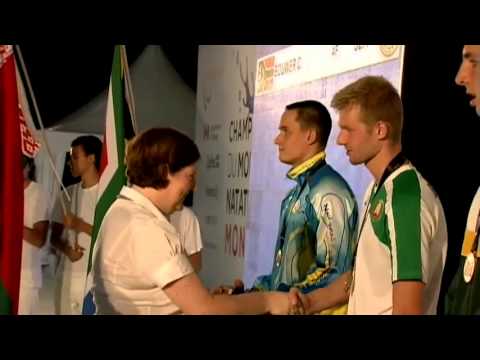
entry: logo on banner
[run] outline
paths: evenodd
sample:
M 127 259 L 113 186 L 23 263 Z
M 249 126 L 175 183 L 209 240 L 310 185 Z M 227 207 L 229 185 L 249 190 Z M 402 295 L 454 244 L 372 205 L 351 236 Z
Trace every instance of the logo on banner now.
M 207 154 L 206 168 L 209 169 L 218 169 L 220 166 L 220 154 L 212 155 L 214 154 Z
M 275 66 L 275 59 L 274 55 L 264 59 L 260 61 L 258 65 L 257 78 L 257 93 L 260 94 L 269 91 L 273 89 L 274 74 Z
M 7 60 L 9 56 L 11 56 L 13 53 L 13 46 L 11 45 L 0 45 L 0 68 L 2 67 Z
M 212 99 L 212 95 L 206 93 L 205 88 L 204 91 L 202 95 L 203 104 L 203 108 L 206 113 L 210 104 Z
M 204 241 L 204 248 L 206 249 L 215 250 L 217 249 L 217 245 L 214 243 L 206 241 Z
M 300 71 L 302 67 L 301 65 L 302 61 L 302 57 L 293 57 L 289 59 L 280 63 L 276 63 L 275 65 L 274 72 L 274 78 L 280 77 L 286 75 L 288 75 L 292 73 Z
M 396 51 L 399 47 L 399 45 L 380 45 L 380 50 L 383 55 L 388 58 L 389 57 L 391 57 Z
M 203 124 L 203 140 L 208 141 L 218 141 L 220 129 L 221 129 L 221 125 L 219 124 Z
M 205 193 L 207 197 L 211 197 L 217 199 L 218 197 L 218 186 L 216 185 L 214 186 L 207 186 L 205 189 Z
M 299 56 L 289 58 L 280 62 L 275 56 L 271 56 L 262 60 L 258 63 L 257 80 L 257 95 L 266 92 L 273 90 L 275 78 L 277 78 L 288 75 L 298 72 L 302 69 L 302 58 Z
M 218 223 L 218 217 L 214 215 L 209 215 L 205 216 L 205 224 L 208 225 L 217 225 Z
M 20 123 L 21 140 L 22 152 L 25 156 L 32 158 L 36 156 L 40 149 L 41 144 L 34 138 L 24 119 L 23 112 L 19 104 L 18 108 Z
M 244 73 L 242 69 L 242 63 L 240 63 L 240 56 L 238 50 L 236 56 L 237 54 L 236 61 L 239 67 L 240 77 L 243 87 L 245 91 L 245 95 L 242 99 L 241 105 L 246 108 L 247 108 L 250 114 L 253 114 L 254 108 L 254 89 L 250 89 L 252 84 L 254 87 L 254 72 L 249 72 L 248 65 L 248 57 L 246 57 L 246 68 Z

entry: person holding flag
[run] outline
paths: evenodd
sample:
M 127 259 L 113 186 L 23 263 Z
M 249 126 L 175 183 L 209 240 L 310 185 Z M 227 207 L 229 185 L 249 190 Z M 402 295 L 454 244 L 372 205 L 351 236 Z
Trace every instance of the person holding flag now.
M 52 217 L 52 229 L 51 244 L 63 254 L 59 267 L 59 280 L 55 293 L 55 313 L 62 315 L 81 315 L 82 309 L 85 282 L 87 275 L 88 255 L 90 251 L 92 230 L 98 190 L 99 172 L 102 143 L 100 139 L 94 136 L 80 136 L 71 143 L 71 159 L 70 164 L 72 175 L 81 178 L 80 182 L 67 188 L 72 200 L 68 212 L 64 214 L 59 200 L 56 205 Z
M 42 190 L 34 181 L 34 159 L 41 145 L 45 145 L 52 168 L 60 185 L 65 189 L 54 168 L 48 144 L 45 137 L 43 125 L 19 46 L 0 45 L 0 120 L 0 191 L 0 222 L 10 226 L 0 226 L 0 314 L 35 314 L 42 277 L 40 259 L 40 249 L 45 242 L 48 225 L 46 211 L 47 202 Z M 38 135 L 30 111 L 30 101 L 32 101 L 41 130 L 42 144 L 38 140 Z M 29 101 L 23 84 L 23 80 L 27 83 L 30 97 Z

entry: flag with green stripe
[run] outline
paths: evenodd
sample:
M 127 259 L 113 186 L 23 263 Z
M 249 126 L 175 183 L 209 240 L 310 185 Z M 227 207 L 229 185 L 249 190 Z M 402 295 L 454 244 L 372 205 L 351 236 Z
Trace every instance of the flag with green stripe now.
M 93 314 L 95 310 L 92 293 L 92 262 L 95 251 L 95 246 L 101 224 L 106 213 L 119 194 L 121 189 L 127 182 L 124 157 L 126 141 L 134 136 L 130 109 L 133 102 L 129 90 L 128 64 L 126 60 L 124 45 L 115 46 L 108 96 L 105 127 L 103 143 L 97 201 L 96 205 L 88 265 L 84 304 L 82 313 L 86 315 Z

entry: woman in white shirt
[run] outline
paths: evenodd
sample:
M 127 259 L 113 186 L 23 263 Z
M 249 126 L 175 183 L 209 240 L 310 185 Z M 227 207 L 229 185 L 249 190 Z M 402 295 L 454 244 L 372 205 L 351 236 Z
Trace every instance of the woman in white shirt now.
M 127 174 L 131 187 L 123 187 L 118 198 L 108 211 L 102 223 L 97 241 L 94 258 L 93 292 L 98 314 L 264 314 L 286 314 L 298 305 L 296 295 L 280 292 L 252 293 L 235 296 L 213 295 L 204 287 L 189 261 L 176 229 L 169 221 L 169 217 L 183 202 L 188 193 L 195 187 L 196 171 L 195 164 L 200 156 L 198 149 L 192 140 L 176 130 L 164 128 L 155 128 L 143 132 L 129 143 L 126 158 Z

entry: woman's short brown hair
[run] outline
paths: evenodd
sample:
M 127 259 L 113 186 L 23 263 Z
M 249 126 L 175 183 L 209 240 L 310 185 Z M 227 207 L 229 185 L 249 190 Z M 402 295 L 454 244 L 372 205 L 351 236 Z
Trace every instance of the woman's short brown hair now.
M 169 173 L 173 174 L 185 167 L 193 164 L 200 159 L 200 154 L 197 146 L 189 137 L 178 131 L 170 128 L 153 128 L 143 132 L 130 141 L 127 147 L 126 158 L 127 176 L 131 184 L 143 187 L 150 187 L 158 189 L 167 187 L 168 183 L 167 177 Z

